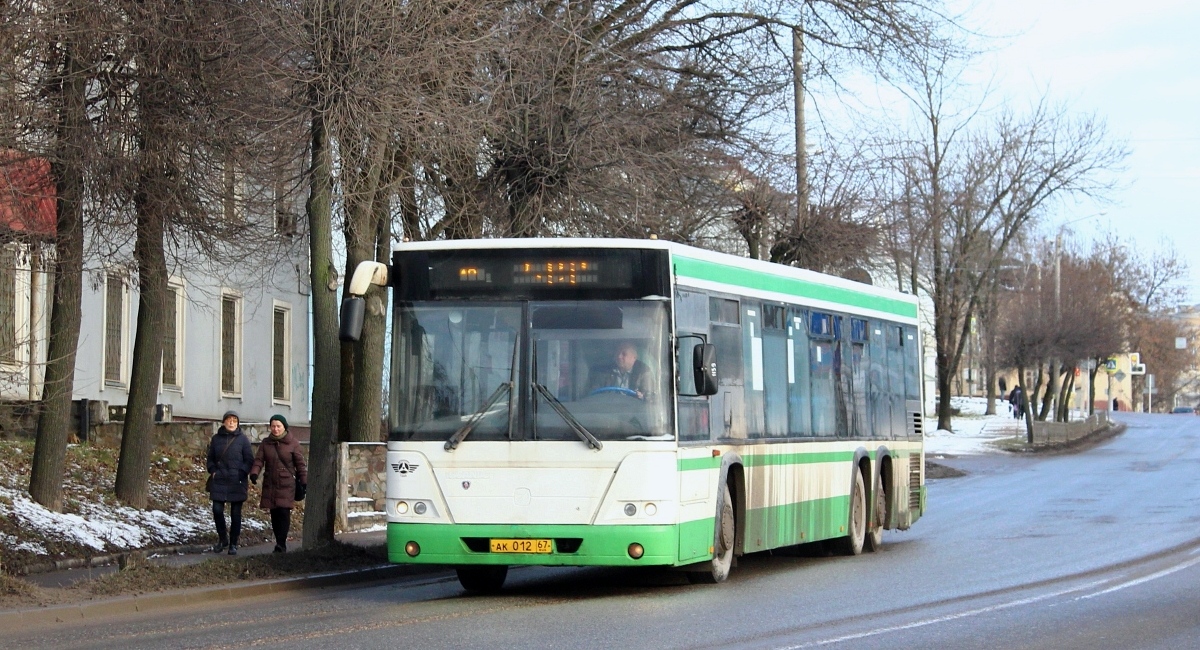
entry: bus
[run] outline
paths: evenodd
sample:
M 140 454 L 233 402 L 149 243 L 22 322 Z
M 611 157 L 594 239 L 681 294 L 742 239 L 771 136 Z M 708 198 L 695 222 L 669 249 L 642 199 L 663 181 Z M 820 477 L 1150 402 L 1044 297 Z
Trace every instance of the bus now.
M 466 591 L 500 590 L 512 565 L 678 567 L 694 583 L 724 582 L 738 555 L 819 541 L 849 556 L 880 548 L 884 529 L 908 529 L 925 508 L 921 361 L 915 296 L 813 272 L 657 240 L 560 238 L 467 240 L 404 243 L 395 247 L 390 265 L 366 261 L 355 270 L 342 311 L 341 337 L 356 341 L 363 327 L 363 296 L 371 285 L 390 286 L 393 297 L 386 481 L 387 537 L 390 562 L 453 565 Z

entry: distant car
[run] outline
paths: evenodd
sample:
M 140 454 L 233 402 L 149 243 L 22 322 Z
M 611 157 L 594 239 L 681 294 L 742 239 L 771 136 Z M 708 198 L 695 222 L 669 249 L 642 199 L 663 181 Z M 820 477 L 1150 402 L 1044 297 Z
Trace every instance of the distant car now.
M 1171 412 L 1174 414 L 1196 414 L 1196 409 L 1189 407 L 1183 406 L 1179 406 L 1174 408 Z

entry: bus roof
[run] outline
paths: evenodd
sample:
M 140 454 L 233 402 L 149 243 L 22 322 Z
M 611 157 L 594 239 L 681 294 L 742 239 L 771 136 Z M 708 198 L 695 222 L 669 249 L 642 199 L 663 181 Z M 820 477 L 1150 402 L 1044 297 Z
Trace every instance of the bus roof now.
M 751 295 L 770 300 L 791 301 L 798 297 L 816 307 L 850 311 L 916 323 L 919 300 L 913 295 L 799 268 L 712 251 L 669 241 L 649 239 L 589 238 L 498 238 L 492 239 L 448 240 L 400 243 L 393 248 L 395 252 L 427 250 L 495 250 L 499 249 L 538 250 L 593 248 L 611 248 L 664 250 L 670 252 L 672 271 L 677 284 L 704 289 Z

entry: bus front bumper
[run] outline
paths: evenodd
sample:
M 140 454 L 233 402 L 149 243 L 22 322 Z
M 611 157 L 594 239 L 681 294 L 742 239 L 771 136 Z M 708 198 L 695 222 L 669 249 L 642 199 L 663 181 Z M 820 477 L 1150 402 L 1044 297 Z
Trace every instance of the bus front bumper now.
M 679 547 L 678 527 L 671 525 L 639 525 L 617 526 L 574 525 L 474 525 L 388 523 L 387 533 L 389 562 L 398 563 L 473 565 L 621 566 L 676 565 Z M 640 557 L 634 558 L 638 546 L 641 550 Z

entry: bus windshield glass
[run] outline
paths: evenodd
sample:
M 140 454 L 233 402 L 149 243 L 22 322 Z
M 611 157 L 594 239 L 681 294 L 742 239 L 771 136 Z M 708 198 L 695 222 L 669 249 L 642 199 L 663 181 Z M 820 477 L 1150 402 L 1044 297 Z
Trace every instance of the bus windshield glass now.
M 448 439 L 474 419 L 468 440 L 509 439 L 511 384 L 515 379 L 514 364 L 521 325 L 522 309 L 519 304 L 426 303 L 413 306 L 400 306 L 396 312 L 389 416 L 392 439 Z
M 529 436 L 542 440 L 577 439 L 572 425 L 580 426 L 600 440 L 673 440 L 670 416 L 670 358 L 668 354 L 668 313 L 664 301 L 533 302 L 530 307 L 532 365 L 535 377 L 530 398 L 534 403 L 533 426 Z
M 585 442 L 589 434 L 599 440 L 673 440 L 668 310 L 665 300 L 629 300 L 623 301 L 467 302 L 420 302 L 397 305 L 394 324 L 389 418 L 391 439 L 479 441 L 494 440 L 568 440 Z

